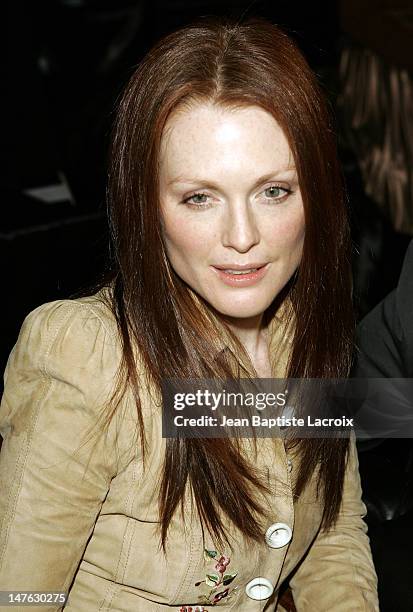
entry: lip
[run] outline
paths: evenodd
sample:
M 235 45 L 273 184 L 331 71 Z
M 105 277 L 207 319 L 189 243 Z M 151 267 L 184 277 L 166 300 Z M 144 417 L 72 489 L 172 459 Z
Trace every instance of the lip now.
M 253 285 L 259 282 L 265 275 L 270 264 L 251 264 L 240 266 L 233 265 L 219 266 L 212 266 L 212 267 L 219 278 L 227 285 L 233 287 L 245 287 Z M 225 272 L 224 269 L 243 270 L 254 268 L 259 268 L 256 271 L 248 274 L 233 275 Z
M 264 267 L 267 264 L 264 262 L 259 263 L 255 262 L 250 262 L 252 263 L 239 265 L 237 264 L 230 264 L 230 263 L 223 265 L 215 265 L 211 267 L 213 267 L 217 269 L 224 270 L 228 269 L 235 270 L 245 270 Z

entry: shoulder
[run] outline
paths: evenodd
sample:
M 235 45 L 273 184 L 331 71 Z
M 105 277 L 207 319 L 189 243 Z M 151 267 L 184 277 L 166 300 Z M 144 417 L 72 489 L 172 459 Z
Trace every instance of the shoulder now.
M 413 326 L 411 323 L 411 314 L 413 306 L 413 239 L 410 243 L 405 256 L 395 296 L 399 318 L 405 334 L 413 340 Z
M 93 336 L 101 328 L 109 337 L 116 338 L 117 334 L 116 321 L 110 305 L 111 294 L 109 289 L 105 288 L 96 294 L 80 298 L 58 300 L 42 304 L 28 314 L 23 322 L 22 329 L 31 328 L 42 332 L 42 337 L 45 342 L 53 340 L 53 337 L 66 330 L 75 327 Z
M 357 340 L 359 350 L 357 375 L 372 376 L 392 376 L 396 377 L 409 375 L 413 367 L 413 326 L 411 322 L 411 313 L 413 305 L 413 240 L 408 247 L 397 287 L 362 320 L 358 327 Z
M 406 252 L 397 287 L 368 314 L 358 326 L 362 329 L 368 325 L 375 326 L 384 323 L 392 328 L 396 332 L 410 332 L 411 313 L 413 301 L 413 241 L 412 239 Z
M 17 369 L 27 377 L 35 370 L 38 377 L 39 372 L 45 377 L 61 377 L 63 373 L 73 383 L 80 382 L 87 377 L 90 385 L 94 377 L 99 378 L 99 374 L 114 377 L 121 358 L 121 343 L 119 342 L 116 321 L 110 307 L 110 295 L 104 290 L 92 296 L 75 299 L 59 300 L 43 304 L 28 314 L 22 324 L 18 339 L 9 358 L 5 374 L 6 380 L 10 369 Z
M 103 425 L 106 415 L 111 413 L 113 394 L 118 386 L 122 353 L 122 345 L 118 337 L 116 321 L 104 295 L 100 292 L 94 296 L 70 300 L 59 300 L 43 304 L 28 314 L 23 323 L 16 343 L 9 357 L 4 376 L 4 389 L 0 412 L 0 433 L 3 437 L 12 431 L 30 433 L 35 426 L 39 430 L 50 433 L 55 426 L 58 430 L 55 436 L 62 436 L 78 443 L 85 434 L 102 430 L 94 428 Z M 108 461 L 108 465 L 119 460 L 116 469 L 127 464 L 133 451 L 136 423 L 135 405 L 128 389 L 122 396 L 120 402 L 114 404 L 116 411 L 108 426 L 109 439 L 115 444 L 116 453 Z

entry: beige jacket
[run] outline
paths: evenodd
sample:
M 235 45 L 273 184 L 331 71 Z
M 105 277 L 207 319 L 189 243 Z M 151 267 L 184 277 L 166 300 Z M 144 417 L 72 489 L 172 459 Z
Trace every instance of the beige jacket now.
M 157 494 L 165 444 L 162 437 L 159 399 L 142 386 L 142 401 L 149 448 L 147 469 L 143 472 L 136 430 L 135 410 L 131 394 L 125 395 L 106 436 L 101 436 L 91 455 L 91 441 L 76 453 L 85 431 L 95 422 L 112 388 L 121 353 L 114 317 L 95 295 L 84 299 L 56 301 L 39 307 L 26 318 L 8 363 L 4 396 L 0 411 L 0 432 L 5 441 L 0 455 L 0 590 L 69 591 L 69 602 L 35 608 L 39 610 L 71 610 L 81 612 L 110 611 L 116 612 L 209 611 L 213 608 L 245 612 L 284 610 L 277 602 L 279 586 L 296 569 L 290 583 L 298 612 L 368 612 L 378 610 L 376 577 L 366 532 L 356 450 L 353 442 L 348 464 L 341 513 L 335 530 L 327 534 L 320 532 L 321 512 L 313 483 L 293 502 L 292 487 L 296 474 L 295 459 L 287 456 L 281 439 L 275 440 L 277 453 L 272 457 L 262 448 L 258 463 L 275 491 L 268 501 L 272 512 L 272 530 L 252 547 L 233 529 L 233 549 L 215 551 L 207 533 L 204 551 L 199 521 L 186 502 L 185 524 L 179 514 L 172 521 L 165 555 L 159 550 Z M 256 587 L 257 578 L 265 578 L 263 587 Z

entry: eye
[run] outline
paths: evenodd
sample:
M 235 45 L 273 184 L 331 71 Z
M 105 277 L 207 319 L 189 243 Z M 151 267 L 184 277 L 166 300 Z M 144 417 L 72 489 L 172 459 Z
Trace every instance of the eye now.
M 263 191 L 265 198 L 269 200 L 278 201 L 282 200 L 290 194 L 292 193 L 291 189 L 277 185 L 272 185 Z
M 208 206 L 209 206 L 208 199 L 210 197 L 208 194 L 201 192 L 196 192 L 184 199 L 183 198 L 183 203 L 193 207 L 204 208 Z

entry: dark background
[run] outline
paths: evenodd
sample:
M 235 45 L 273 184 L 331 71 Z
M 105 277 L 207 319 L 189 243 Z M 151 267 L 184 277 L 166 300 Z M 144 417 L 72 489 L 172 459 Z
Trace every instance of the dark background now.
M 68 296 L 90 283 L 104 269 L 108 240 L 105 212 L 106 151 L 116 98 L 142 56 L 159 36 L 202 15 L 263 16 L 280 25 L 295 38 L 324 87 L 334 109 L 339 88 L 338 65 L 341 49 L 348 36 L 341 23 L 338 3 L 329 1 L 298 3 L 293 0 L 259 2 L 223 1 L 53 0 L 31 2 L 18 0 L 10 4 L 8 35 L 9 103 L 4 125 L 8 140 L 6 151 L 6 175 L 2 181 L 3 211 L 0 230 L 4 290 L 0 353 L 0 367 L 4 367 L 24 316 L 32 309 L 43 302 Z M 355 304 L 360 317 L 395 286 L 409 237 L 395 232 L 374 203 L 365 196 L 351 150 L 340 147 L 350 198 L 354 244 Z M 52 185 L 59 185 L 61 201 L 45 203 L 28 190 Z M 375 10 L 373 2 L 355 2 L 360 6 L 372 16 Z M 362 36 L 367 36 L 366 24 L 360 15 Z M 385 48 L 392 48 L 392 41 L 386 32 Z M 340 140 L 340 122 L 336 129 Z

